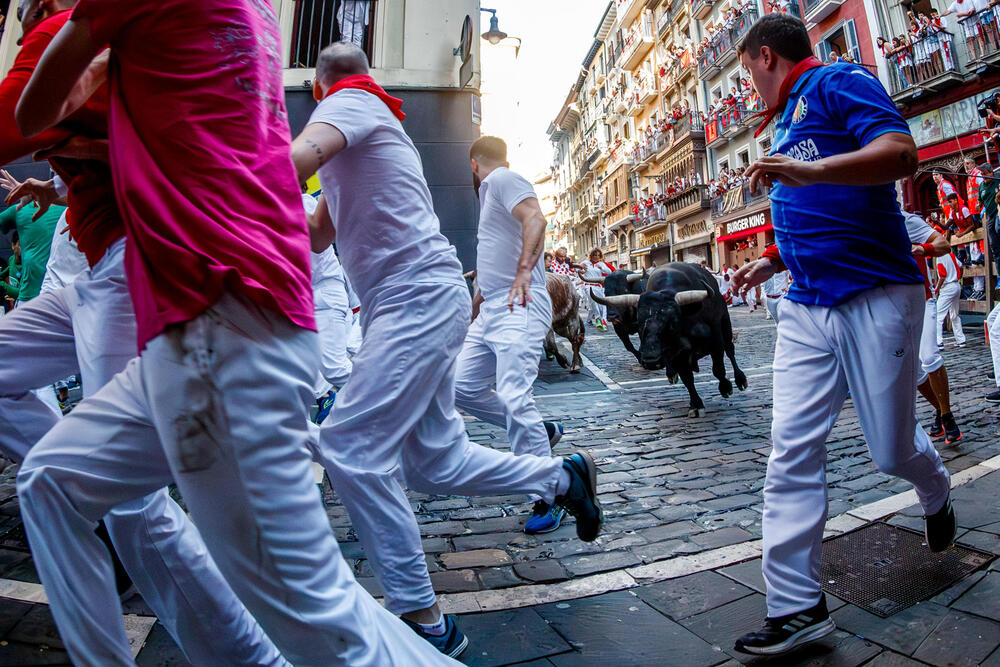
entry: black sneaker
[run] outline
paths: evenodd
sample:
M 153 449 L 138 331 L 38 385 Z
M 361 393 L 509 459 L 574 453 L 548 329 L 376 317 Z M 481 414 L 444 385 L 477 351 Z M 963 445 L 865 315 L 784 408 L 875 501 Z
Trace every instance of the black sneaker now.
M 598 535 L 603 521 L 603 513 L 596 493 L 596 466 L 592 458 L 588 453 L 581 451 L 563 459 L 563 467 L 570 474 L 570 484 L 566 494 L 555 497 L 555 503 L 564 508 L 576 518 L 576 530 L 579 539 L 585 542 L 593 542 Z
M 942 421 L 942 417 L 940 412 L 936 412 L 933 424 L 928 431 L 928 435 L 933 438 L 939 437 L 945 434 L 945 430 Z
M 115 547 L 112 542 L 103 520 L 100 520 L 94 531 L 104 544 L 110 554 L 115 577 L 116 591 L 122 604 L 137 595 L 137 591 L 118 555 Z
M 951 505 L 949 496 L 942 508 L 933 515 L 925 516 L 925 539 L 930 551 L 936 553 L 944 551 L 954 543 L 957 527 L 955 513 Z
M 749 633 L 739 638 L 735 644 L 735 650 L 745 653 L 760 655 L 774 655 L 787 652 L 801 645 L 821 638 L 833 632 L 836 627 L 834 621 L 829 617 L 824 594 L 819 603 L 811 609 L 781 617 L 765 619 L 765 625 L 760 631 Z
M 405 619 L 401 619 L 422 638 L 432 645 L 441 653 L 451 658 L 457 658 L 465 651 L 469 643 L 468 639 L 458 628 L 453 616 L 445 615 L 445 632 L 441 635 L 435 635 L 428 633 L 418 624 Z
M 987 378 L 991 380 L 995 380 L 995 372 L 991 371 L 987 373 Z
M 550 449 L 554 447 L 561 439 L 564 433 L 564 429 L 561 423 L 555 422 L 544 421 L 543 424 L 546 430 L 550 444 Z
M 947 413 L 942 416 L 942 421 L 945 432 L 945 440 L 946 444 L 951 444 L 960 441 L 962 438 L 962 433 L 957 424 L 952 414 L 953 413 Z
M 985 397 L 985 401 L 997 403 L 1000 402 L 1000 390 L 998 390 L 986 395 Z

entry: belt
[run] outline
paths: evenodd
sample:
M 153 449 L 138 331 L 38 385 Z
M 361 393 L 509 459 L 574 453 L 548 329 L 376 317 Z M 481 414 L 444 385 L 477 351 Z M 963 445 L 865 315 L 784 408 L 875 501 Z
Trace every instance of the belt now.
M 767 293 L 766 298 L 778 299 L 783 298 L 783 294 L 774 295 L 768 294 Z
M 603 284 L 601 283 L 584 282 L 584 285 L 590 286 L 594 286 L 603 287 Z
M 352 313 L 356 314 L 359 313 L 360 309 L 360 306 L 352 309 Z

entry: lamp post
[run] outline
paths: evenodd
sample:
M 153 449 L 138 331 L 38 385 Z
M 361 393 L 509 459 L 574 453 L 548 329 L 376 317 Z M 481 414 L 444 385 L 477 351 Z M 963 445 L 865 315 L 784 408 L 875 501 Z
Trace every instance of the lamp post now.
M 497 45 L 508 36 L 507 33 L 500 31 L 498 26 L 498 22 L 495 9 L 481 8 L 481 12 L 487 12 L 491 14 L 490 23 L 490 29 L 482 34 L 482 38 L 493 45 Z

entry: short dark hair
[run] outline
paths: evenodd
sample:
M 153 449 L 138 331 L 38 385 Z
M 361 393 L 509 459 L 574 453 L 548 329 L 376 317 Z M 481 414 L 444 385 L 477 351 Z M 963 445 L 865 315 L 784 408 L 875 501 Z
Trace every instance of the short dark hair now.
M 503 163 L 507 161 L 507 145 L 501 138 L 493 136 L 483 136 L 476 140 L 472 145 L 470 149 L 470 158 L 480 161 L 484 161 L 497 164 Z
M 795 63 L 799 62 L 813 55 L 811 42 L 805 24 L 799 19 L 785 13 L 770 13 L 759 19 L 750 29 L 737 48 L 740 55 L 747 53 L 752 60 L 758 58 L 761 48 L 766 46 L 779 56 Z
M 322 84 L 331 85 L 348 76 L 369 73 L 369 65 L 367 56 L 364 51 L 352 43 L 348 42 L 336 42 L 326 47 L 320 53 L 316 65 L 316 77 Z
M 954 200 L 958 200 L 958 196 L 957 193 L 952 192 L 946 196 L 946 200 L 949 201 Z

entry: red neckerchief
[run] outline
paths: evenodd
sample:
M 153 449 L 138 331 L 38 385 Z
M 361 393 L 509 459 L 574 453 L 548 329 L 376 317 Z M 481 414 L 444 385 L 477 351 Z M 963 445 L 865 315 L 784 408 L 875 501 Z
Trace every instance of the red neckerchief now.
M 368 75 L 352 75 L 342 79 L 333 86 L 326 94 L 324 99 L 344 89 L 357 89 L 364 90 L 374 95 L 382 100 L 388 107 L 393 114 L 401 121 L 405 118 L 406 114 L 400 110 L 403 102 L 401 99 L 391 96 Z
M 817 67 L 824 66 L 822 62 L 814 56 L 810 56 L 796 64 L 781 83 L 778 102 L 773 108 L 768 108 L 754 115 L 754 118 L 763 116 L 763 120 L 753 136 L 757 137 L 769 125 L 773 118 L 784 110 L 792 88 L 801 76 L 807 71 Z

